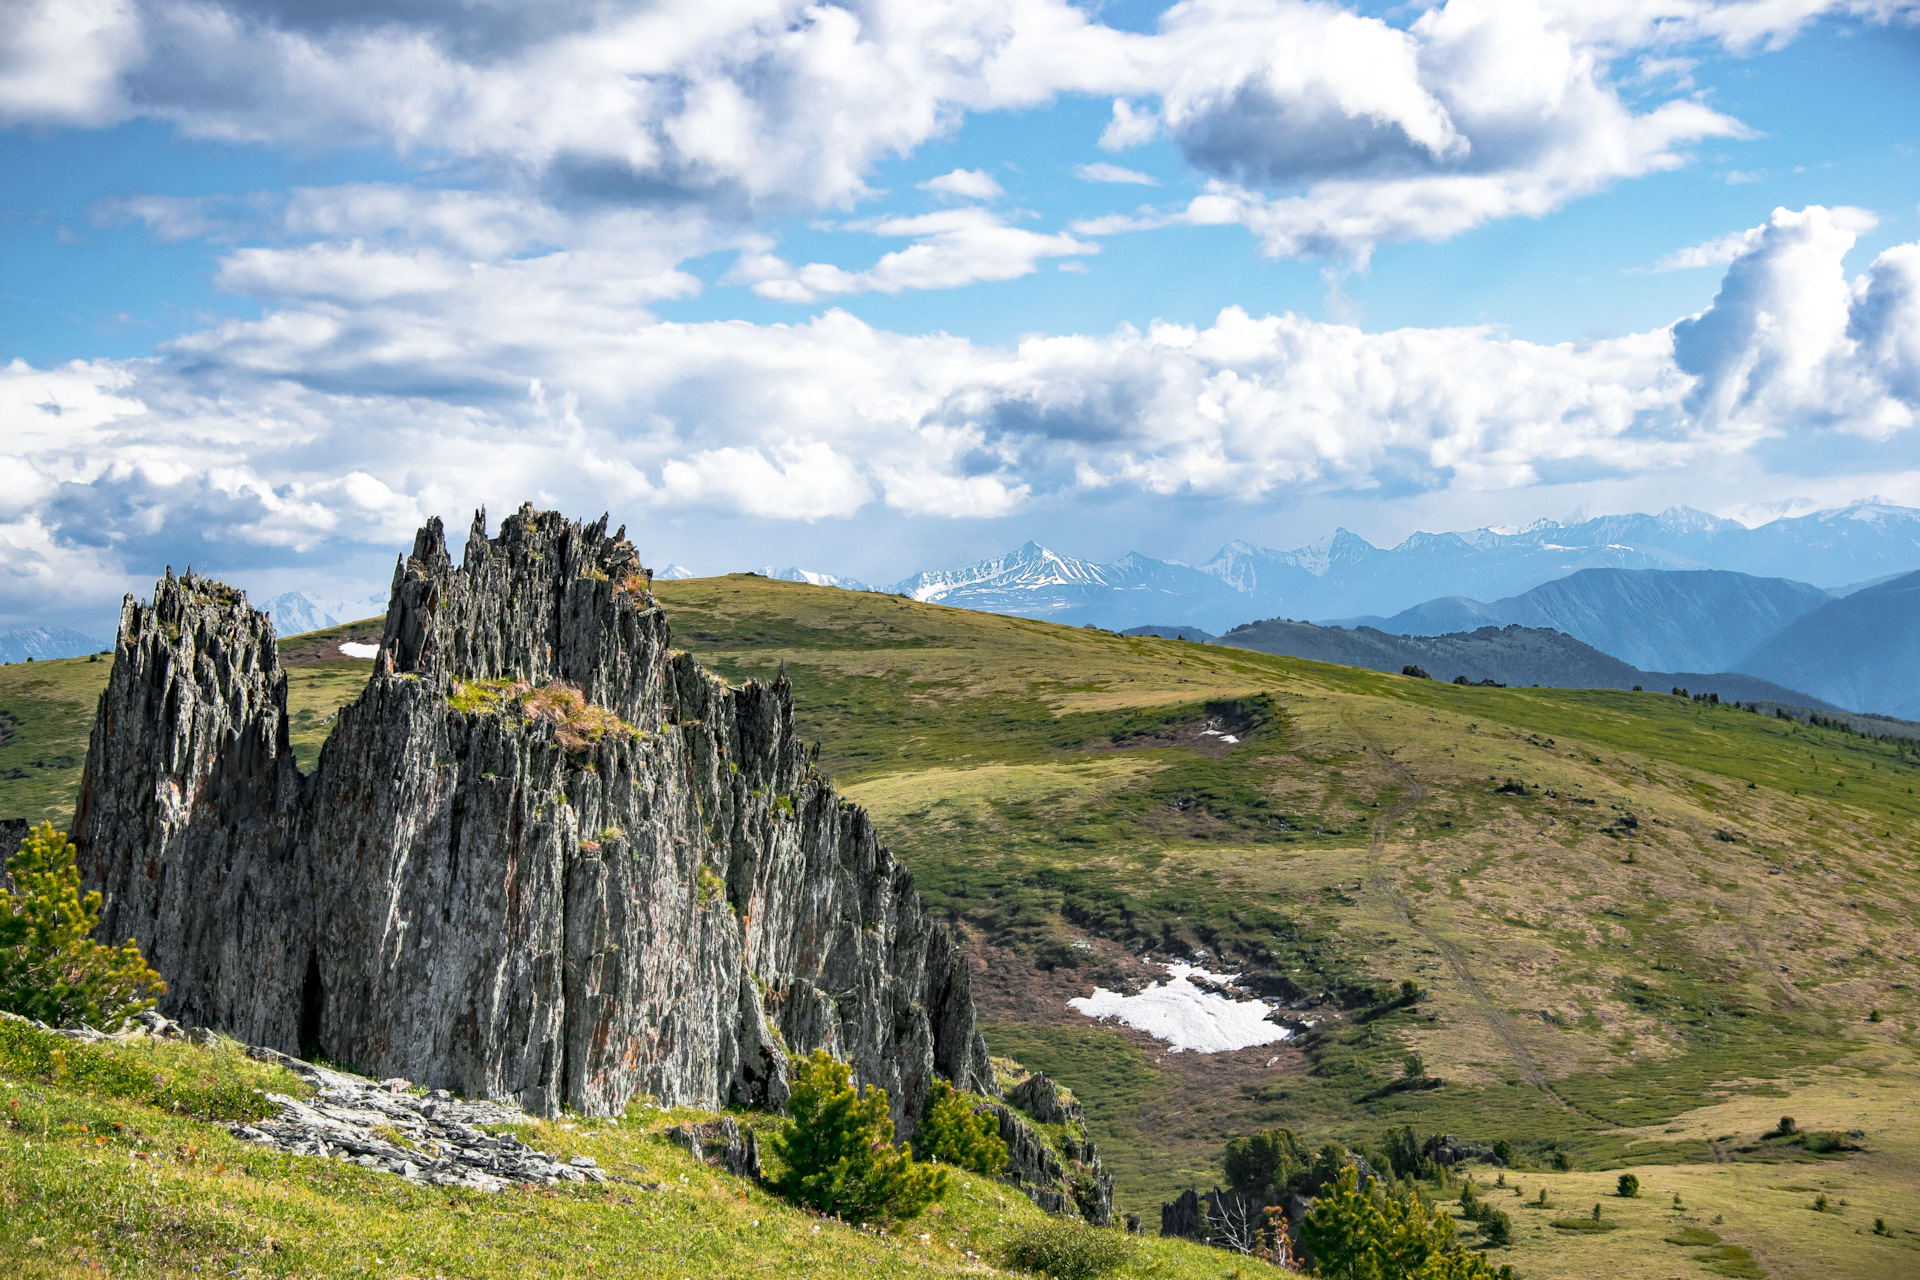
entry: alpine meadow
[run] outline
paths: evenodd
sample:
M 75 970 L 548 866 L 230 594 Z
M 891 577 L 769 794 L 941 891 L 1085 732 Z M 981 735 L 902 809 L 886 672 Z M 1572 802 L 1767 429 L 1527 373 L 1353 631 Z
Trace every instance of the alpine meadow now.
M 1330 1142 L 1385 1171 L 1401 1131 L 1498 1154 L 1451 1164 L 1423 1192 L 1462 1216 L 1480 1199 L 1510 1215 L 1511 1240 L 1489 1254 L 1521 1275 L 1904 1276 L 1920 1249 L 1905 1212 L 1916 1191 L 1913 829 L 1917 746 L 1656 693 L 1466 687 L 1160 638 L 1124 636 L 746 575 L 656 584 L 677 643 L 727 680 L 791 679 L 799 729 L 823 744 L 818 765 L 869 811 L 933 911 L 964 939 L 989 1050 L 1070 1088 L 1115 1180 L 1115 1207 L 1154 1216 L 1186 1187 L 1220 1184 L 1229 1141 L 1284 1126 L 1308 1151 Z M 600 1239 L 642 1274 L 669 1274 L 684 1259 L 806 1258 L 823 1272 L 993 1257 L 1017 1215 L 987 1220 L 965 1206 L 996 1201 L 985 1183 L 904 1239 L 837 1227 L 818 1237 L 752 1186 L 702 1172 L 662 1209 L 613 1182 L 518 1210 L 438 1200 L 283 1156 L 263 1163 L 237 1141 L 172 1111 L 72 1068 L 38 1071 L 21 1043 L 7 1066 L 20 1107 L 10 1128 L 8 1253 L 30 1274 L 64 1274 L 79 1254 L 176 1270 L 217 1262 L 336 1274 L 347 1225 L 420 1271 L 484 1275 L 523 1264 L 583 1275 Z M 1156 961 L 1195 957 L 1288 1008 L 1292 1039 L 1223 1053 L 1175 1052 L 1148 1034 L 1067 1008 L 1094 987 L 1138 991 L 1161 976 Z M 8 705 L 30 706 L 7 745 L 5 804 L 32 814 L 69 812 L 79 779 L 73 748 L 110 664 L 85 658 L 4 668 Z M 325 655 L 378 627 L 370 622 L 283 641 L 295 752 L 309 769 L 337 708 L 356 696 L 373 663 Z M 658 1136 L 685 1113 L 639 1109 L 623 1119 L 531 1122 L 538 1141 L 656 1184 L 686 1160 Z M 1228 1274 L 1231 1255 L 1173 1241 L 1131 1257 L 1126 1274 Z M 173 1072 L 246 1084 L 266 1070 L 221 1043 L 167 1050 Z M 537 1214 L 538 1231 L 489 1235 L 484 1262 L 453 1243 L 501 1212 Z M 111 1170 L 148 1151 L 155 1174 L 101 1196 Z M 661 1212 L 702 1243 L 665 1242 Z

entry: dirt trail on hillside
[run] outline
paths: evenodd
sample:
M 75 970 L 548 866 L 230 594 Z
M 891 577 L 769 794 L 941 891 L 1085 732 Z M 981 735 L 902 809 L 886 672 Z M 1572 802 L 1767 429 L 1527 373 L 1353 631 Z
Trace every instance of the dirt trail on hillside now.
M 1424 798 L 1424 787 L 1408 768 L 1383 749 L 1349 720 L 1348 727 L 1367 744 L 1369 749 L 1406 788 L 1401 798 L 1374 820 L 1369 847 L 1369 877 L 1388 897 L 1401 924 L 1421 935 L 1437 950 L 1461 985 L 1473 998 L 1487 1023 L 1505 1045 L 1524 1079 L 1565 1109 L 1608 1125 L 1614 1122 L 1572 1104 L 1555 1091 L 1509 1019 L 1488 994 L 1483 983 L 1472 972 L 1463 953 L 1456 946 L 1421 923 L 1416 922 L 1392 875 L 1383 869 L 1382 854 L 1388 833 L 1395 822 L 1408 813 Z

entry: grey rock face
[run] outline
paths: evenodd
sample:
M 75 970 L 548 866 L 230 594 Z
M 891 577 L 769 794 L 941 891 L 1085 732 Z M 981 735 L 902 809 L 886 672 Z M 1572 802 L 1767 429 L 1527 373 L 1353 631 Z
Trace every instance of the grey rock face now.
M 665 1131 L 668 1140 L 685 1149 L 697 1159 L 716 1163 L 728 1173 L 757 1180 L 762 1174 L 757 1136 L 751 1128 L 743 1131 L 732 1116 L 724 1116 L 717 1120 L 702 1124 L 675 1126 Z
M 169 983 L 164 1012 L 259 1045 L 474 1096 L 512 1099 L 534 1114 L 616 1115 L 642 1094 L 667 1105 L 784 1104 L 788 1055 L 824 1047 L 888 1093 L 900 1135 L 909 1135 L 936 1074 L 967 1090 L 997 1096 L 962 959 L 860 809 L 838 797 L 794 736 L 788 683 L 725 685 L 678 651 L 625 537 L 524 507 L 490 540 L 480 516 L 457 565 L 433 520 L 396 570 L 381 655 L 359 700 L 344 709 L 311 777 L 289 755 L 285 687 L 270 622 L 222 584 L 167 574 L 149 606 L 125 601 L 114 674 L 101 700 L 73 832 L 86 882 L 106 894 L 100 937 L 135 940 Z
M 996 1119 L 1000 1139 L 1007 1144 L 1009 1156 L 1004 1175 L 1017 1181 L 1033 1202 L 1052 1214 L 1073 1210 L 1095 1226 L 1109 1226 L 1113 1220 L 1113 1177 L 1105 1170 L 1096 1146 L 1087 1135 L 1081 1108 L 1043 1073 L 1035 1072 L 1006 1091 L 1006 1102 L 1013 1105 L 989 1104 L 987 1110 Z M 1058 1149 L 1012 1107 L 1017 1107 L 1039 1124 L 1064 1126 Z
M 1055 1083 L 1045 1073 L 1035 1072 L 1006 1092 L 1006 1099 L 1009 1104 L 1018 1107 L 1043 1124 L 1069 1124 L 1084 1127 L 1083 1115 L 1077 1102 L 1063 1097 Z

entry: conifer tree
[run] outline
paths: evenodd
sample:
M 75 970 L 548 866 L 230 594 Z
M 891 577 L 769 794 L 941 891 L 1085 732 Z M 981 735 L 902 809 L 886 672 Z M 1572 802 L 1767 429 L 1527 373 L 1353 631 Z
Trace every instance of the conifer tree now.
M 795 1060 L 788 1109 L 790 1122 L 771 1144 L 784 1166 L 773 1185 L 793 1202 L 853 1223 L 913 1217 L 945 1191 L 947 1175 L 944 1169 L 917 1166 L 909 1153 L 893 1148 L 894 1131 L 885 1090 L 870 1085 L 863 1099 L 850 1081 L 850 1067 L 817 1048 L 809 1058 Z
M 931 1088 L 926 1112 L 915 1135 L 915 1142 L 922 1158 L 956 1166 L 986 1176 L 998 1176 L 1006 1166 L 1009 1154 L 1007 1144 L 999 1137 L 996 1124 L 991 1116 L 975 1112 L 964 1095 L 945 1080 L 936 1080 Z
M 1493 1280 L 1497 1274 L 1482 1255 L 1467 1251 L 1456 1239 L 1452 1217 L 1422 1200 L 1417 1194 L 1398 1199 L 1358 1191 L 1357 1170 L 1350 1165 L 1341 1171 L 1336 1183 L 1316 1200 L 1301 1225 L 1301 1239 L 1316 1259 L 1318 1275 L 1334 1280 Z
M 154 998 L 166 990 L 159 974 L 148 967 L 133 939 L 117 947 L 104 946 L 89 937 L 99 918 L 102 896 L 97 890 L 82 896 L 74 846 L 47 821 L 32 830 L 6 864 L 11 887 L 0 887 L 0 1010 L 59 1026 L 80 1023 L 115 1031 L 124 1020 L 154 1006 Z

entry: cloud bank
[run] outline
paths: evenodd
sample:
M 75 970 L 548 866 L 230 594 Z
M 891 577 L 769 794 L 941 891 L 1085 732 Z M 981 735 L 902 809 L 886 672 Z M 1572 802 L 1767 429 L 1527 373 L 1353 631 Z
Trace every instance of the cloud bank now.
M 1148 33 L 1116 30 L 1066 0 L 560 0 L 529 6 L 430 0 L 12 0 L 0 32 L 0 123 L 99 125 L 142 116 L 170 122 L 188 136 L 307 148 L 384 144 L 426 165 L 469 164 L 560 201 L 703 208 L 719 218 L 850 207 L 869 195 L 873 166 L 954 132 L 969 114 L 1033 108 L 1070 94 L 1115 100 L 1100 144 L 1119 150 L 1164 134 L 1208 184 L 1196 198 L 1158 213 L 1086 224 L 1082 235 L 1177 222 L 1245 224 L 1274 255 L 1333 254 L 1362 259 L 1381 241 L 1444 238 L 1497 218 L 1539 215 L 1615 182 L 1686 163 L 1688 144 L 1747 135 L 1745 127 L 1694 96 L 1673 96 L 1641 109 L 1620 93 L 1615 64 L 1678 65 L 1677 53 L 1709 46 L 1737 52 L 1781 44 L 1824 13 L 1873 22 L 1911 21 L 1913 0 L 1449 0 L 1400 26 L 1319 0 L 1181 0 Z M 942 180 L 983 192 L 991 179 L 958 171 Z
M 173 342 L 152 359 L 0 369 L 0 415 L 10 426 L 0 465 L 0 574 L 24 610 L 149 571 L 164 549 L 201 539 L 234 564 L 397 545 L 423 516 L 525 497 L 640 516 L 706 513 L 782 521 L 840 520 L 873 507 L 950 520 L 1007 515 L 1038 502 L 1113 491 L 1255 502 L 1288 492 L 1482 490 L 1649 472 L 1837 436 L 1882 442 L 1910 429 L 1920 400 L 1920 243 L 1891 248 L 1851 280 L 1841 260 L 1864 225 L 1855 211 L 1781 210 L 1747 237 L 1710 308 L 1669 328 L 1588 344 L 1533 345 L 1477 327 L 1380 332 L 1229 307 L 1207 328 L 1165 324 L 1098 335 L 1037 336 L 1007 348 L 879 330 L 836 310 L 801 324 L 665 323 L 643 309 L 682 287 L 668 251 L 649 259 L 631 249 L 692 232 L 643 213 L 612 214 L 588 247 L 459 262 L 445 250 L 395 251 L 371 234 L 403 213 L 464 244 L 523 245 L 512 211 L 452 197 L 453 209 L 395 204 L 424 197 L 364 189 L 331 204 L 297 196 L 288 215 L 328 225 L 347 237 L 321 246 L 234 249 L 221 268 L 226 283 L 272 302 L 262 320 L 229 322 Z

